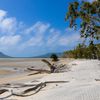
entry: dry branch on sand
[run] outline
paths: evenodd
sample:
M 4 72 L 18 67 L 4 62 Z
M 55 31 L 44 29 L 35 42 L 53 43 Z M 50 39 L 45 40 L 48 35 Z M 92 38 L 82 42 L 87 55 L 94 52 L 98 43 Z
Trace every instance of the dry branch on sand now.
M 5 88 L 3 87 L 8 88 L 7 90 L 5 89 L 0 90 L 1 95 L 2 94 L 6 92 L 10 93 L 8 94 L 10 95 L 0 98 L 0 100 L 6 100 L 4 99 L 8 98 L 12 96 L 16 96 L 25 97 L 33 95 L 39 92 L 42 88 L 46 87 L 47 84 L 54 83 L 66 83 L 69 81 L 46 81 L 48 82 L 43 82 L 36 84 L 6 84 L 3 86 L 1 87 Z M 28 68 L 26 69 L 30 71 L 34 71 L 34 73 L 33 74 L 29 74 L 28 76 L 37 74 L 42 73 L 49 73 L 47 74 L 51 73 L 60 72 L 61 69 L 64 68 L 65 65 L 62 64 L 58 65 L 52 64 L 48 61 L 44 59 L 42 59 L 43 62 L 47 64 L 50 69 L 51 70 L 40 69 Z M 28 89 L 21 91 L 23 92 L 15 93 L 13 89 L 16 88 L 20 90 L 21 88 L 21 90 L 26 88 Z M 9 90 L 10 87 L 10 92 Z
M 54 64 L 52 64 L 48 61 L 44 59 L 41 60 L 48 65 L 50 69 L 50 72 L 53 73 L 54 72 L 56 68 Z
M 12 89 L 11 92 L 8 90 L 7 91 L 9 91 L 11 93 L 9 95 L 1 98 L 0 98 L 0 100 L 5 100 L 7 98 L 11 97 L 11 96 L 20 96 L 20 97 L 27 97 L 27 96 L 30 96 L 33 95 L 39 92 L 41 89 L 47 86 L 47 84 L 50 84 L 50 83 L 66 83 L 70 81 L 47 81 L 47 82 L 41 82 L 42 83 L 36 84 L 36 85 L 33 84 L 33 86 L 31 85 L 32 87 L 27 89 L 19 93 L 14 93 L 14 91 Z M 6 91 L 2 92 L 2 94 L 5 93 Z M 27 85 L 27 86 L 30 86 L 30 85 Z M 5 89 L 4 89 L 5 90 Z M 31 92 L 31 93 L 30 92 Z M 29 94 L 30 93 L 30 94 Z
M 50 73 L 50 71 L 48 70 L 39 69 L 27 68 L 27 70 L 34 71 L 36 71 L 40 73 Z
M 2 94 L 8 91 L 7 89 L 1 89 L 0 92 L 0 94 Z
M 49 73 L 47 74 L 51 73 L 53 73 L 57 72 L 55 73 L 60 72 L 61 69 L 65 67 L 65 64 L 62 64 L 58 65 L 52 64 L 48 61 L 44 59 L 42 59 L 43 62 L 47 64 L 47 66 L 51 69 L 49 70 L 41 69 L 27 68 L 27 70 L 32 71 L 36 71 L 36 72 L 32 74 L 28 74 L 30 75 L 28 76 L 37 74 L 42 73 Z
M 95 81 L 100 81 L 100 79 L 95 79 Z
M 48 61 L 44 59 L 42 59 L 43 62 L 47 64 L 50 69 L 50 72 L 53 73 L 57 73 L 62 72 L 63 68 L 64 69 L 70 70 L 68 69 L 70 68 L 66 67 L 66 64 L 61 64 L 57 65 L 53 63 L 52 65 L 49 61 Z

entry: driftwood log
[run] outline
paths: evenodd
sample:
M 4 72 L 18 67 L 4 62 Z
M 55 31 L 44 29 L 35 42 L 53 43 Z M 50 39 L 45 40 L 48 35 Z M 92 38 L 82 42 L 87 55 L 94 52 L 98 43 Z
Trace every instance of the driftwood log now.
M 2 94 L 8 91 L 7 89 L 1 89 L 0 92 L 0 94 Z
M 70 81 L 48 81 L 46 82 L 42 82 L 38 84 L 34 85 L 35 84 L 31 85 L 32 86 L 32 87 L 25 90 L 19 93 L 15 93 L 13 90 L 9 91 L 9 90 L 2 92 L 2 94 L 8 91 L 10 92 L 10 94 L 4 97 L 0 98 L 0 100 L 4 100 L 12 96 L 26 97 L 29 96 L 33 95 L 37 93 L 43 88 L 47 86 L 47 84 L 56 83 L 68 83 Z M 31 86 L 30 85 L 26 85 L 29 86 Z
M 51 74 L 52 73 L 55 72 L 56 67 L 54 66 L 56 65 L 52 64 L 48 61 L 44 59 L 41 60 L 48 65 L 50 69 Z
M 49 73 L 47 74 L 51 73 L 60 72 L 63 68 L 64 70 L 65 64 L 61 64 L 57 66 L 58 65 L 52 64 L 48 61 L 44 59 L 41 60 L 45 63 L 46 63 L 50 70 L 40 69 L 35 69 L 31 67 L 32 68 L 27 68 L 27 70 L 32 71 L 36 71 L 36 72 L 28 75 L 28 76 L 37 74 L 42 73 Z
M 40 73 L 50 73 L 50 71 L 49 70 L 39 69 L 27 68 L 28 70 L 32 71 L 36 71 Z

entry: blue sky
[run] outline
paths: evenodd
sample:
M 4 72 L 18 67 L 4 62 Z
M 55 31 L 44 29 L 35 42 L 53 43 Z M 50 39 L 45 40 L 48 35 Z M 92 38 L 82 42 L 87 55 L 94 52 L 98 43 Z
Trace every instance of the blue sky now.
M 77 43 L 79 43 L 80 39 L 79 32 L 69 28 L 68 26 L 68 22 L 65 22 L 64 20 L 68 5 L 71 2 L 75 0 L 0 0 L 0 51 L 12 56 L 16 56 L 19 57 L 24 56 L 22 57 L 34 56 L 43 54 L 51 52 L 60 52 L 74 48 Z

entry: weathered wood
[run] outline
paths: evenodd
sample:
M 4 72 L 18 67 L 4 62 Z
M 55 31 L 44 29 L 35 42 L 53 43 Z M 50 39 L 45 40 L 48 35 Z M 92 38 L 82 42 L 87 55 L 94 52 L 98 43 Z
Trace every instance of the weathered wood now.
M 0 100 L 5 100 L 7 98 L 11 97 L 11 96 L 27 97 L 27 96 L 30 96 L 33 95 L 39 92 L 42 88 L 46 87 L 47 84 L 49 84 L 49 83 L 51 84 L 51 83 L 66 83 L 70 81 L 46 81 L 46 82 L 41 82 L 41 83 L 35 85 L 34 87 L 31 88 L 29 88 L 20 93 L 14 93 L 13 90 L 11 90 L 11 94 L 9 94 L 8 96 L 5 96 L 5 97 L 0 98 Z M 30 92 L 33 92 L 33 93 L 30 93 Z M 29 95 L 28 93 L 30 93 Z M 34 84 L 33 84 L 34 85 Z M 28 86 L 28 85 L 27 86 Z M 34 92 L 33 91 L 34 91 Z
M 0 92 L 0 94 L 2 94 L 8 91 L 7 89 L 1 89 Z
M 51 83 L 66 83 L 70 81 L 48 81 L 46 82 L 40 83 L 36 85 L 36 86 L 25 90 L 21 93 L 17 94 L 18 93 L 13 93 L 12 91 L 12 95 L 23 97 L 25 97 L 33 95 L 37 93 L 48 84 Z M 28 94 L 26 94 L 33 91 L 36 91 L 34 93 Z
M 70 81 L 47 81 L 45 82 L 46 84 L 51 83 L 68 83 Z
M 100 81 L 100 79 L 95 79 L 96 81 Z
M 28 70 L 33 71 L 37 71 L 42 73 L 42 72 L 46 73 L 50 73 L 50 71 L 49 70 L 39 69 L 27 68 Z
M 34 75 L 40 73 L 49 73 L 60 72 L 61 68 L 64 68 L 65 64 L 61 64 L 57 66 L 58 65 L 52 64 L 48 61 L 44 59 L 42 59 L 43 62 L 47 64 L 50 69 L 51 70 L 40 69 L 28 68 L 27 69 L 27 70 L 32 71 L 38 71 L 36 73 L 30 74 L 28 75 Z
M 27 75 L 29 76 L 39 74 L 43 73 L 41 71 L 37 71 L 37 72 L 29 74 Z
M 48 65 L 50 69 L 50 72 L 53 73 L 54 72 L 56 68 L 54 64 L 52 64 L 48 61 L 44 59 L 41 60 Z

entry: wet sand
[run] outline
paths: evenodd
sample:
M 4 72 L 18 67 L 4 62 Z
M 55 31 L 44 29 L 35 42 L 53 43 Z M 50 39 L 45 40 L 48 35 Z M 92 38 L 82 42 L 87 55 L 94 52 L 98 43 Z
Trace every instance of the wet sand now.
M 40 77 L 45 76 L 45 74 L 41 74 L 29 76 L 27 75 L 31 74 L 36 73 L 28 70 L 26 69 L 28 68 L 32 68 L 30 67 L 37 69 L 45 69 L 49 70 L 49 68 L 45 63 L 41 61 L 43 58 L 17 58 L 19 59 L 14 58 L 8 59 L 8 58 L 6 59 L 0 59 L 0 84 L 4 84 L 4 83 L 6 84 L 12 82 L 14 83 L 19 82 L 25 82 L 29 80 L 32 81 L 36 79 L 37 78 L 42 78 Z M 66 59 L 66 61 L 62 59 L 61 58 L 60 62 L 56 62 L 59 64 L 61 62 L 63 62 L 63 64 L 67 64 L 69 62 L 73 60 Z M 46 59 L 50 61 L 52 60 L 48 59 Z

